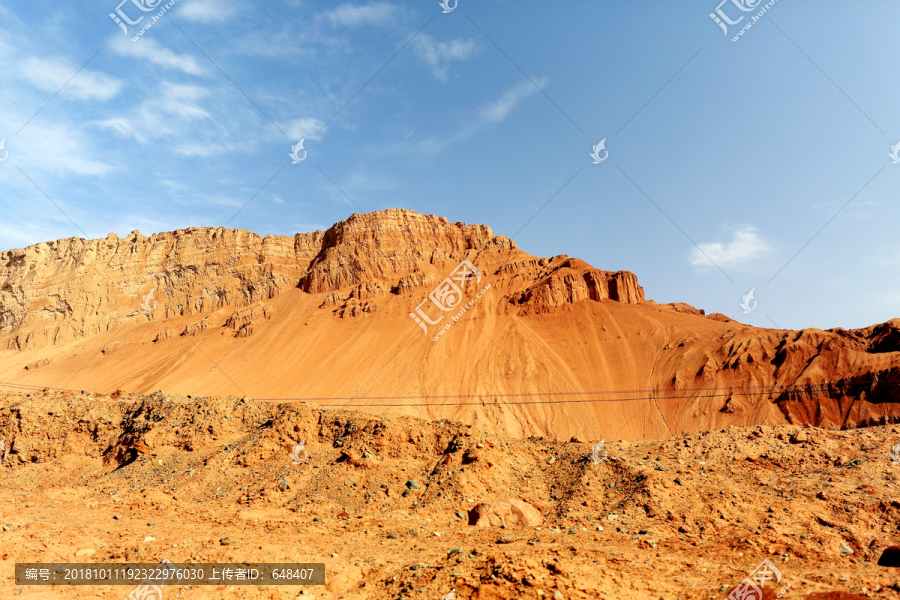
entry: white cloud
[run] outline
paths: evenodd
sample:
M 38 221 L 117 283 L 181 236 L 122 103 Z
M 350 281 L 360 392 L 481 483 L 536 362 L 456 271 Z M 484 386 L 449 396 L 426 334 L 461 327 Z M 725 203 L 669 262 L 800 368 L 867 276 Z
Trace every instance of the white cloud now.
M 214 23 L 226 21 L 239 12 L 239 6 L 235 3 L 228 0 L 194 0 L 183 2 L 179 11 L 179 16 L 187 20 L 191 21 L 207 23 Z
M 278 204 L 284 204 L 285 202 L 281 197 L 277 195 L 273 195 L 272 202 Z
M 122 87 L 121 82 L 115 78 L 105 74 L 84 69 L 79 72 L 77 67 L 65 60 L 55 59 L 29 58 L 20 64 L 20 74 L 36 87 L 46 92 L 57 93 L 65 85 L 60 95 L 86 100 L 90 99 L 107 100 L 117 95 Z
M 320 131 L 324 125 L 324 122 L 315 118 L 299 118 L 293 120 L 288 124 L 286 133 L 288 134 L 289 138 L 299 140 L 299 139 L 320 140 Z
M 23 135 L 12 139 L 7 139 L 6 146 L 11 156 L 15 156 L 18 163 L 23 165 L 26 172 L 34 173 L 43 178 L 41 171 L 59 173 L 68 171 L 78 175 L 100 176 L 105 175 L 113 169 L 111 165 L 100 160 L 96 160 L 90 155 L 98 149 L 96 144 L 85 134 L 82 128 L 58 122 L 49 125 L 36 121 L 29 124 Z
M 468 39 L 455 39 L 448 42 L 438 42 L 432 36 L 423 33 L 416 36 L 413 43 L 417 53 L 431 68 L 433 73 L 438 80 L 446 82 L 448 78 L 447 73 L 449 62 L 457 60 L 466 60 L 476 52 L 478 48 L 474 40 Z
M 770 245 L 757 234 L 757 229 L 749 226 L 735 231 L 732 240 L 724 244 L 717 242 L 700 243 L 697 248 L 693 248 L 688 260 L 695 266 L 713 266 L 710 260 L 721 268 L 730 267 L 738 267 L 746 264 L 767 254 L 771 249 Z
M 496 101 L 484 108 L 480 111 L 481 115 L 487 120 L 495 123 L 504 120 L 508 115 L 518 104 L 523 99 L 539 91 L 531 81 L 526 81 L 518 84 L 514 87 L 506 92 Z M 546 83 L 547 79 L 540 79 L 535 82 L 538 86 L 543 87 Z
M 433 156 L 441 152 L 451 144 L 471 138 L 486 127 L 503 121 L 516 107 L 523 99 L 537 92 L 537 88 L 529 81 L 520 83 L 503 93 L 499 99 L 479 109 L 476 117 L 458 132 L 447 138 L 429 138 L 416 144 L 416 151 L 423 156 Z M 541 87 L 547 84 L 547 79 L 542 78 L 535 81 Z
M 394 189 L 394 183 L 390 178 L 379 175 L 370 175 L 358 172 L 350 175 L 342 185 L 342 188 L 346 190 L 389 190 Z
M 97 123 L 99 125 L 113 130 L 121 136 L 125 138 L 134 138 L 141 143 L 144 144 L 148 141 L 137 129 L 130 120 L 123 118 L 113 118 Z
M 201 86 L 168 82 L 162 82 L 157 91 L 127 114 L 94 123 L 112 130 L 122 137 L 134 139 L 144 145 L 151 139 L 170 138 L 178 142 L 172 149 L 180 154 L 194 156 L 207 156 L 221 153 L 227 149 L 223 143 L 215 137 L 219 130 L 207 128 L 204 135 L 193 135 L 190 129 L 192 123 L 199 121 L 212 120 L 212 114 L 200 104 L 211 95 L 211 91 Z
M 207 71 L 194 57 L 186 54 L 179 54 L 159 44 L 154 38 L 144 37 L 136 42 L 117 36 L 110 45 L 113 50 L 123 56 L 143 59 L 164 68 L 179 70 L 191 75 L 205 75 Z
M 338 26 L 357 27 L 365 25 L 383 25 L 392 22 L 397 8 L 392 4 L 385 2 L 373 2 L 366 5 L 360 6 L 349 4 L 341 4 L 335 9 L 324 12 L 324 17 L 331 22 L 332 26 Z

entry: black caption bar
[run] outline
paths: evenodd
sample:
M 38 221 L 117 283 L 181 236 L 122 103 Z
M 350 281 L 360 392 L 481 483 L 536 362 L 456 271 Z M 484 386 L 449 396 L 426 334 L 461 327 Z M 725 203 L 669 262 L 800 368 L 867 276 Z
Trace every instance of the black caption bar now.
M 168 586 L 205 585 L 325 585 L 325 563 L 173 563 L 166 561 L 162 563 L 15 563 L 15 585 L 120 585 L 145 586 L 148 592 Z

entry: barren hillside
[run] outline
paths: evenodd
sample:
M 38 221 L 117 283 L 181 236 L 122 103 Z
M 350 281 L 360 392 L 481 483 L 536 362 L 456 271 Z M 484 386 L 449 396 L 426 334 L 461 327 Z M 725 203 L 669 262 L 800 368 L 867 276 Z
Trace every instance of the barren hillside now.
M 352 407 L 380 414 L 449 418 L 504 435 L 626 439 L 661 438 L 736 424 L 812 424 L 829 428 L 891 422 L 900 415 L 900 319 L 857 331 L 781 330 L 755 328 L 681 304 L 660 305 L 646 299 L 634 273 L 601 270 L 573 257 L 532 257 L 486 226 L 457 223 L 403 209 L 352 216 L 324 232 L 262 238 L 242 230 L 195 228 L 145 237 L 139 234 L 88 241 L 73 238 L 0 253 L 0 382 L 29 388 L 145 392 L 159 390 L 193 396 L 234 395 L 276 399 L 304 399 L 320 404 Z

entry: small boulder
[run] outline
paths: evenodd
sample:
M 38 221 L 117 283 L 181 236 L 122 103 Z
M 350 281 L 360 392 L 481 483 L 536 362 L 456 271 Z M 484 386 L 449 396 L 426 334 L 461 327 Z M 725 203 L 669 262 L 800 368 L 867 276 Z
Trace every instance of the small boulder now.
M 809 438 L 806 432 L 801 430 L 792 435 L 790 439 L 791 443 L 801 443 L 808 442 Z
M 518 527 L 525 526 L 530 527 L 542 525 L 543 520 L 542 515 L 535 507 L 519 499 L 509 499 L 492 503 L 481 503 L 475 506 L 469 513 L 469 525 L 480 527 Z
M 900 546 L 889 546 L 883 551 L 877 563 L 878 566 L 889 567 L 900 567 Z

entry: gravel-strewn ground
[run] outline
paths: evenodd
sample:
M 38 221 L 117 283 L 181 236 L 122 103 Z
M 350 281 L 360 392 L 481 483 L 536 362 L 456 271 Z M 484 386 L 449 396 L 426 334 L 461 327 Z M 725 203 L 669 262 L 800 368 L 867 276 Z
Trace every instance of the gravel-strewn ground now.
M 900 590 L 900 568 L 876 565 L 885 548 L 899 543 L 900 499 L 891 448 L 900 442 L 900 426 L 841 431 L 785 426 L 732 428 L 662 441 L 606 442 L 608 459 L 596 465 L 586 458 L 593 442 L 500 438 L 459 423 L 387 418 L 299 403 L 277 404 L 232 397 L 193 399 L 164 394 L 103 396 L 50 392 L 0 395 L 0 434 L 10 452 L 0 471 L 0 551 L 3 598 L 125 598 L 128 587 L 45 588 L 13 585 L 15 562 L 237 561 L 326 562 L 326 587 L 202 587 L 166 590 L 165 598 L 303 598 L 440 599 L 455 587 L 457 598 L 499 599 L 524 598 L 723 598 L 767 557 L 781 572 L 784 598 L 818 597 L 810 594 L 838 591 L 878 598 L 894 598 Z M 479 528 L 469 524 L 468 511 L 479 503 L 518 498 L 535 506 L 545 518 L 540 528 Z M 290 449 L 304 437 L 309 458 L 303 465 L 291 464 Z

